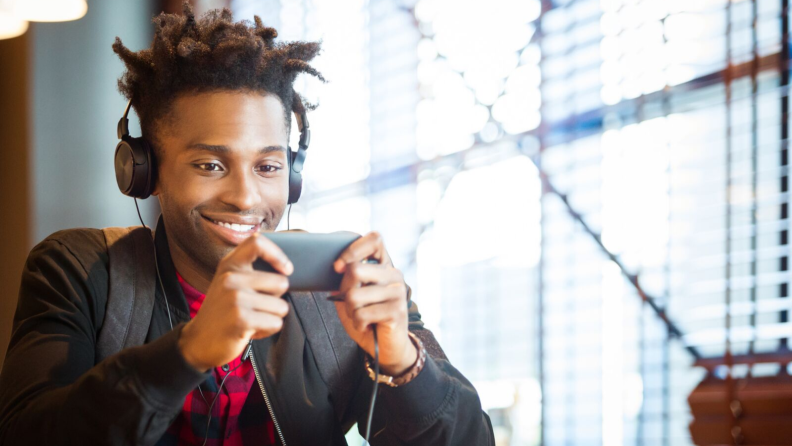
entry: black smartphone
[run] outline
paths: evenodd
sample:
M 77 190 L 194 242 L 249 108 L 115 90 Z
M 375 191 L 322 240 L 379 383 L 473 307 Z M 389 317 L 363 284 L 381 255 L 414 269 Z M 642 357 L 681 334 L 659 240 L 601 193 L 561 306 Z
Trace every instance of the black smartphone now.
M 361 236 L 352 232 L 315 233 L 292 231 L 284 232 L 260 233 L 278 245 L 294 266 L 294 270 L 289 279 L 289 291 L 335 291 L 339 290 L 343 275 L 336 272 L 333 268 L 333 264 L 347 247 Z M 276 272 L 270 264 L 260 258 L 253 263 L 254 270 Z

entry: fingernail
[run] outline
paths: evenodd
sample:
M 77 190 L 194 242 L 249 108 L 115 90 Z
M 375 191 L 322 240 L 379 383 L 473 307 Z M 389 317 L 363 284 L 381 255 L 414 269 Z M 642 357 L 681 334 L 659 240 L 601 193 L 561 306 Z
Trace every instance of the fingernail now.
M 294 268 L 293 263 L 287 260 L 285 264 L 285 268 L 288 276 L 289 275 L 294 272 Z

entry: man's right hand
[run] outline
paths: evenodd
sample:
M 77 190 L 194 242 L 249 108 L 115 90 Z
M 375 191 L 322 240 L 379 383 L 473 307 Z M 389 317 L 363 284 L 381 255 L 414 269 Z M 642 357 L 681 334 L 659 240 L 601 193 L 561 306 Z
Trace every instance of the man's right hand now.
M 280 331 L 289 306 L 281 297 L 288 289 L 288 276 L 293 272 L 293 265 L 278 246 L 265 237 L 254 234 L 231 251 L 219 264 L 201 307 L 194 318 L 183 327 L 178 346 L 186 360 L 198 370 L 205 371 L 228 363 L 240 355 L 250 340 L 268 337 Z M 253 270 L 252 263 L 259 257 L 271 264 L 280 274 Z

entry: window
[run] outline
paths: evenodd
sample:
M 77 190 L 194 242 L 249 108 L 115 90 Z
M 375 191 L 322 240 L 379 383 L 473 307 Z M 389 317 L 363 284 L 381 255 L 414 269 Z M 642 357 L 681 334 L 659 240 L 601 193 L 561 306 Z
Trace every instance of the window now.
M 705 373 L 694 365 L 690 349 L 710 358 L 723 357 L 728 342 L 734 354 L 772 352 L 788 345 L 791 334 L 789 288 L 789 87 L 788 0 L 496 0 L 485 2 L 442 0 L 356 0 L 330 3 L 313 0 L 281 0 L 261 6 L 285 38 L 325 38 L 325 50 L 316 63 L 332 82 L 320 86 L 308 80 L 299 87 L 321 107 L 310 116 L 315 136 L 306 167 L 306 197 L 293 209 L 292 222 L 311 230 L 381 230 L 397 266 L 403 270 L 429 327 L 435 330 L 452 362 L 473 381 L 495 426 L 498 445 L 690 445 L 688 395 Z M 631 274 L 680 329 L 683 338 L 671 341 L 666 327 L 624 274 Z M 237 11 L 253 11 L 261 2 L 233 0 Z M 766 367 L 753 373 L 777 373 L 778 367 Z

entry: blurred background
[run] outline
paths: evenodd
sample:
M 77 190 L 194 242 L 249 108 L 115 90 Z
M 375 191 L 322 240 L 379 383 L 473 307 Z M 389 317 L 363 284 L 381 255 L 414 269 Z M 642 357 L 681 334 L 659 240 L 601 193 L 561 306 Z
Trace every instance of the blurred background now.
M 428 327 L 434 330 L 450 359 L 475 385 L 494 424 L 498 445 L 691 445 L 689 394 L 704 377 L 725 377 L 724 358 L 752 358 L 732 368 L 731 376 L 788 376 L 792 333 L 789 260 L 789 0 L 195 0 L 197 11 L 229 6 L 237 20 L 259 16 L 285 40 L 323 40 L 323 51 L 314 64 L 330 83 L 298 78 L 297 89 L 320 107 L 309 116 L 314 136 L 306 163 L 304 196 L 291 212 L 291 224 L 314 232 L 380 230 L 397 267 L 404 272 Z M 10 0 L 0 0 L 0 23 L 7 38 L 0 41 L 0 206 L 2 210 L 0 272 L 0 354 L 7 346 L 21 268 L 29 249 L 55 230 L 74 227 L 135 226 L 134 202 L 117 191 L 112 167 L 115 127 L 125 104 L 115 85 L 124 68 L 109 47 L 117 35 L 134 51 L 150 45 L 154 13 L 181 11 L 180 1 L 88 1 L 84 16 L 71 22 L 22 24 Z M 154 224 L 158 210 L 153 200 L 146 200 L 144 218 Z

